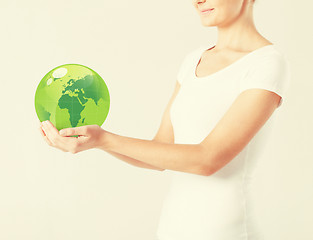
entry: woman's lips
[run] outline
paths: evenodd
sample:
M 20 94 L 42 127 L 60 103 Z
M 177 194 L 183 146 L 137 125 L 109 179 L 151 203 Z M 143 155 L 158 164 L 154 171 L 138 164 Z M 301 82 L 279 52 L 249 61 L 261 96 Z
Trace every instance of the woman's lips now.
M 215 9 L 213 8 L 211 9 L 209 9 L 201 11 L 201 14 L 207 14 L 213 11 Z

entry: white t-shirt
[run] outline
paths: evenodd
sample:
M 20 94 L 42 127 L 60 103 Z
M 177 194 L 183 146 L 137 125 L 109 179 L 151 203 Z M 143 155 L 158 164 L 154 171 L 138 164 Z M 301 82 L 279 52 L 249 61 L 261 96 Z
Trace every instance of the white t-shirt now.
M 164 173 L 171 173 L 172 179 L 169 191 L 164 201 L 156 236 L 156 240 L 259 240 L 264 239 L 263 233 L 254 210 L 253 201 L 251 193 L 251 184 L 258 161 L 262 161 L 262 154 L 265 148 L 277 109 L 274 113 L 244 149 L 224 167 L 210 176 L 206 176 L 176 171 L 168 170 Z M 240 93 L 246 89 L 259 88 L 275 92 L 282 97 L 278 109 L 280 109 L 287 89 L 290 84 L 290 69 L 288 59 L 273 45 L 267 45 L 247 54 L 225 68 L 208 76 L 198 78 L 195 74 L 196 67 L 203 53 L 212 46 L 202 46 L 188 53 L 182 63 L 178 73 L 177 79 L 180 83 L 181 87 L 171 107 L 170 113 L 176 144 L 198 144 L 210 133 Z

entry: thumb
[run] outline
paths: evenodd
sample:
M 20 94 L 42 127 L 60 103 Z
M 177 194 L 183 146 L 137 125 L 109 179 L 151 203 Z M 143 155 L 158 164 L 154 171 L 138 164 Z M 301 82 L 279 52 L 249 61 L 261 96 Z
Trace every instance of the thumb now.
M 59 131 L 59 133 L 61 136 L 65 136 L 82 135 L 86 135 L 86 127 L 84 126 L 80 126 L 82 127 L 70 128 L 66 128 Z

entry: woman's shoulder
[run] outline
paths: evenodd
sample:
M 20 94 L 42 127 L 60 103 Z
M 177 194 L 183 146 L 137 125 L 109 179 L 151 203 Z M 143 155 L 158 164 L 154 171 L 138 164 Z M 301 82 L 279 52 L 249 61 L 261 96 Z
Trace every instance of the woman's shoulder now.
M 201 51 L 205 50 L 205 46 L 204 45 L 200 45 L 200 46 L 195 47 L 188 51 L 187 50 L 186 57 L 192 57 L 198 55 Z
M 259 51 L 257 55 L 256 53 L 252 59 L 249 59 L 250 63 L 254 65 L 257 64 L 265 64 L 274 63 L 284 64 L 288 63 L 289 65 L 289 61 L 287 56 L 284 52 L 284 51 L 274 44 L 270 44 L 272 45 L 267 45 L 263 47 L 263 51 Z
M 193 61 L 198 59 L 205 50 L 209 48 L 208 45 L 201 44 L 203 45 L 200 45 L 191 49 L 192 50 L 188 50 L 185 54 L 185 58 L 184 56 L 185 61 L 189 61 L 193 62 Z M 214 44 L 211 45 L 214 46 Z
M 183 65 L 185 66 L 191 64 L 197 59 L 199 54 L 201 53 L 201 49 L 203 49 L 203 46 L 200 46 L 187 50 L 186 51 L 183 58 Z

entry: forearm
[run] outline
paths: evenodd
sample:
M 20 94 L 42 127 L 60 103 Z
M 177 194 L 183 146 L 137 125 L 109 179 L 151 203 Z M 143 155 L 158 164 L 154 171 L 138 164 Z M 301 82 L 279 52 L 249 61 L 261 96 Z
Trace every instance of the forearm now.
M 174 144 L 152 141 L 154 140 L 145 140 L 121 136 L 107 131 L 102 138 L 102 144 L 99 148 L 103 150 L 118 153 L 159 168 L 191 173 L 202 175 L 206 175 L 207 170 L 204 166 L 206 165 L 204 151 L 200 144 Z
M 137 160 L 127 156 L 114 152 L 110 151 L 105 151 L 119 159 L 132 165 L 137 167 L 144 168 L 152 169 L 156 170 L 163 171 L 164 169 L 159 168 L 143 162 Z

